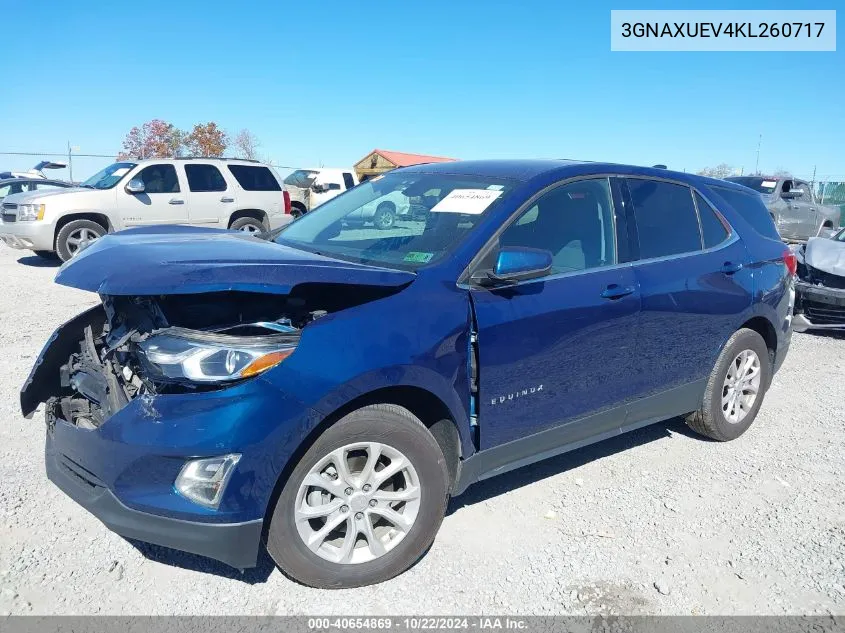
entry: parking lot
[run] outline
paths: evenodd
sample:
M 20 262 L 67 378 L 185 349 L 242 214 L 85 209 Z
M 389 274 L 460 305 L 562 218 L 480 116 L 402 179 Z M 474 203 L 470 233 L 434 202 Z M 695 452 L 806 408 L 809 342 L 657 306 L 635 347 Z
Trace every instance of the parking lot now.
M 845 337 L 798 334 L 754 425 L 740 440 L 722 445 L 695 437 L 680 420 L 669 421 L 478 484 L 453 502 L 433 547 L 415 567 L 389 582 L 360 589 L 331 592 L 305 588 L 286 579 L 265 556 L 259 567 L 243 573 L 195 556 L 127 541 L 112 533 L 47 481 L 43 467 L 44 424 L 40 411 L 31 421 L 21 418 L 17 393 L 44 341 L 55 327 L 97 301 L 96 296 L 52 284 L 56 264 L 0 246 L 0 277 L 4 282 L 0 306 L 0 412 L 0 614 L 436 614 L 497 613 L 532 614 L 750 614 L 841 613 L 845 607 L 845 399 Z

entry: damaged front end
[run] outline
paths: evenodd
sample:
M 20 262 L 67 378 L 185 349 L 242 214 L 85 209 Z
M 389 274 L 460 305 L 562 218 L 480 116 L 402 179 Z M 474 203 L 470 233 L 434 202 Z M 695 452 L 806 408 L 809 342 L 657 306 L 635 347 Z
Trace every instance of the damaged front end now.
M 23 415 L 30 416 L 42 401 L 46 404 L 45 416 L 49 427 L 62 419 L 81 429 L 95 429 L 134 399 L 164 394 L 199 392 L 220 389 L 259 374 L 277 365 L 295 351 L 303 326 L 326 314 L 325 310 L 311 309 L 303 299 L 287 296 L 228 292 L 203 295 L 173 295 L 154 297 L 103 296 L 101 305 L 91 309 L 59 328 L 47 344 L 20 393 Z
M 813 329 L 822 330 L 845 330 L 845 242 L 826 238 L 814 238 L 796 250 L 798 280 L 796 282 L 796 299 L 792 324 L 794 331 L 801 332 Z

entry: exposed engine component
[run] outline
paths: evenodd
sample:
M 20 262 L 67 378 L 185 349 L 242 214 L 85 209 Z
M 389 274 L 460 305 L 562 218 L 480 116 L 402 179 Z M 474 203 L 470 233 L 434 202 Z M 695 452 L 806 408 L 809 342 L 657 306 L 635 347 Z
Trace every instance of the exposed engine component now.
M 138 396 L 216 389 L 261 372 L 280 362 L 296 348 L 302 327 L 328 313 L 324 309 L 311 309 L 305 298 L 243 293 L 215 293 L 211 295 L 179 295 L 160 297 L 103 297 L 104 319 L 93 316 L 83 328 L 81 337 L 66 362 L 59 367 L 61 394 L 47 400 L 48 425 L 60 418 L 86 429 L 96 429 L 108 418 Z

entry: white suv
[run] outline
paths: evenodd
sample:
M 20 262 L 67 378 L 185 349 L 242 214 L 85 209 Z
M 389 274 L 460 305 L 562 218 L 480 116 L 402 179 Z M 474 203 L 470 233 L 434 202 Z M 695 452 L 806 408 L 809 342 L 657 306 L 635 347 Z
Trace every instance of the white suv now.
M 327 201 L 354 187 L 358 184 L 358 179 L 353 169 L 323 168 L 316 168 L 312 169 L 297 169 L 284 179 L 284 188 L 291 198 L 292 210 L 294 217 L 301 216 Z
M 184 224 L 256 232 L 274 229 L 292 221 L 290 200 L 273 168 L 254 161 L 210 158 L 162 159 L 117 162 L 105 168 L 77 187 L 52 191 L 23 193 L 6 197 L 3 201 L 0 237 L 9 247 L 32 250 L 44 257 L 58 256 L 63 262 L 69 259 L 83 246 L 107 233 L 134 226 Z

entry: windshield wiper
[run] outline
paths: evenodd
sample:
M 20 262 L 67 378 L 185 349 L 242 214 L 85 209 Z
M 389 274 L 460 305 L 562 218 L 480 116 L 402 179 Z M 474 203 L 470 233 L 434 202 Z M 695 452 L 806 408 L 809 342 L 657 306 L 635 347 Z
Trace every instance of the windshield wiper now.
M 83 188 L 87 188 L 94 189 L 96 188 L 92 185 L 86 184 L 80 184 L 78 186 Z

